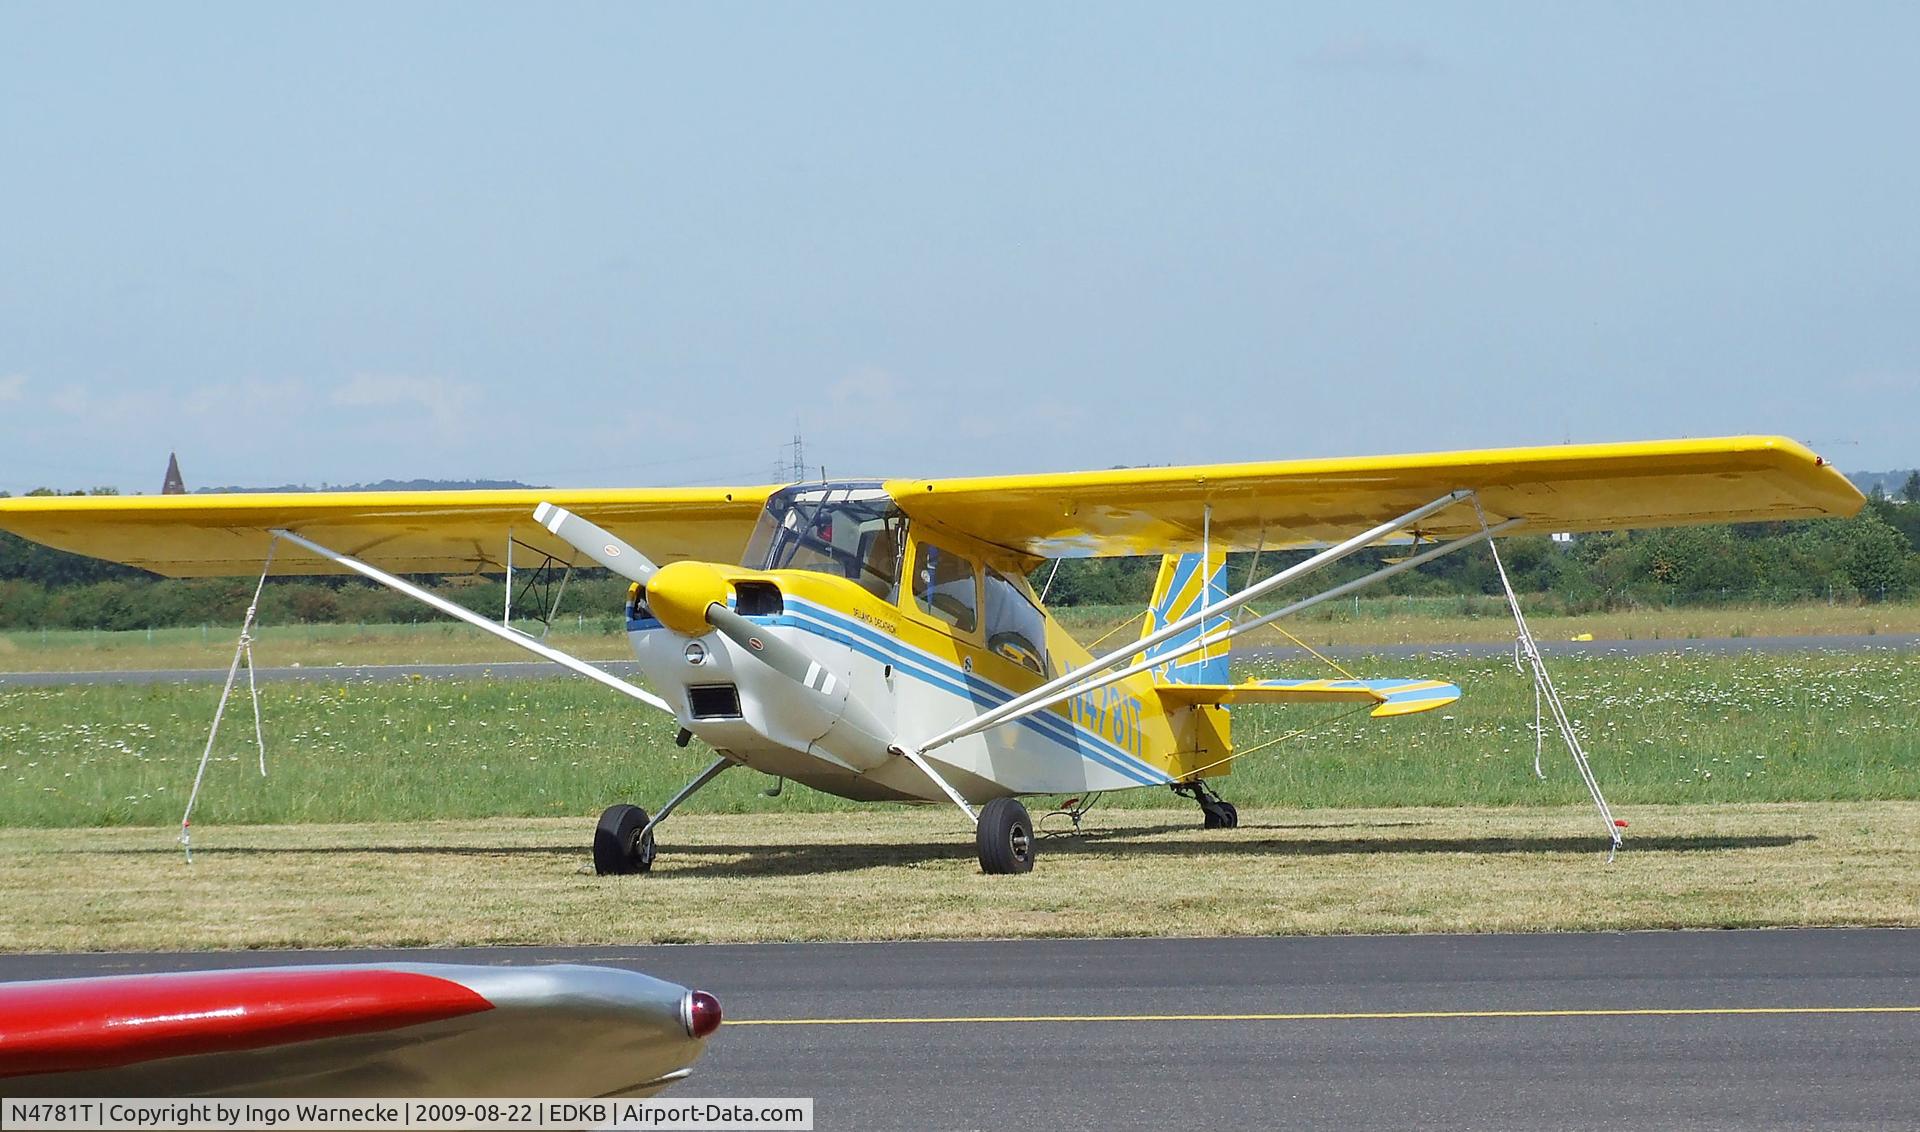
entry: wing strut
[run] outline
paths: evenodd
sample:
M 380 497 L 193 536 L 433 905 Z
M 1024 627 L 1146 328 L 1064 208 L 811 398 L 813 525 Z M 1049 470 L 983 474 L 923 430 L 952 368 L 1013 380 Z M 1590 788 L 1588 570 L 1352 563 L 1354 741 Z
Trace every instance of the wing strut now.
M 1061 702 L 1149 670 L 1186 655 L 1210 647 L 1320 603 L 1336 598 L 1443 556 L 1490 539 L 1495 534 L 1516 527 L 1524 520 L 1513 518 L 1384 567 L 1362 577 L 1295 602 L 1259 618 L 1231 626 L 1221 632 L 1200 636 L 1170 651 L 1103 674 L 1098 671 L 1135 654 L 1150 638 L 1084 667 L 980 717 L 942 733 L 918 747 L 921 753 L 978 731 L 1020 719 Z M 1220 601 L 1221 606 L 1239 605 L 1258 596 L 1254 591 L 1269 587 L 1271 579 Z
M 1231 626 L 1224 631 L 1199 637 L 1170 651 L 1105 674 L 1087 676 L 1084 680 L 992 722 L 948 733 L 937 741 L 943 743 L 972 732 L 1008 723 L 1048 708 L 1058 703 L 1150 670 L 1189 654 L 1216 645 L 1322 602 L 1336 598 L 1443 556 L 1490 539 L 1495 534 L 1517 526 L 1524 521 L 1516 517 L 1495 525 L 1487 531 L 1468 535 L 1382 568 L 1364 576 L 1303 599 L 1251 621 Z M 937 744 L 930 742 L 919 748 L 924 751 Z M 1091 670 L 1083 667 L 1078 673 L 1084 675 Z M 1231 604 L 1233 598 L 1220 604 Z
M 918 750 L 903 745 L 890 748 L 907 759 L 942 790 L 963 813 L 971 824 L 977 828 L 979 819 L 976 812 L 954 786 L 938 773 L 931 766 Z
M 1047 682 L 979 716 L 951 728 L 920 744 L 917 750 L 922 753 L 974 733 L 1019 718 L 1123 677 L 1090 677 L 1202 624 L 1211 612 L 1204 603 L 1199 611 L 1174 621 L 1155 632 L 1093 660 L 1089 664 Z M 1470 496 L 1470 491 L 1456 490 L 1322 551 L 1220 601 L 1219 606 L 1230 607 L 1255 600 L 1304 575 L 1319 570 Z M 1156 657 L 1154 667 L 1199 648 L 1199 644 Z M 1204 632 L 1198 640 L 1211 645 L 1223 638 L 1205 639 Z
M 531 617 L 541 622 L 542 628 L 537 638 L 544 641 L 553 629 L 560 605 L 574 569 L 573 556 L 563 561 L 510 535 L 506 545 L 507 591 L 502 623 L 511 627 L 516 604 L 525 607 L 530 599 L 534 599 Z M 529 570 L 519 571 L 527 576 L 515 592 L 513 552 L 516 545 L 540 555 L 540 564 Z
M 183 814 L 179 839 L 191 864 L 190 820 L 242 660 L 246 661 L 262 777 L 266 774 L 265 747 L 251 645 L 251 631 L 279 541 L 283 539 L 487 632 L 619 692 L 672 715 L 673 711 L 663 700 L 588 663 L 504 625 L 500 625 L 380 569 L 320 545 L 287 530 L 274 528 L 256 590 L 246 611 L 233 658 Z M 654 819 L 654 825 L 682 800 L 726 768 L 724 759 L 697 778 Z M 512 595 L 510 579 L 506 591 Z
M 262 778 L 266 775 L 265 748 L 251 646 L 252 640 L 250 632 L 256 618 L 259 602 L 272 562 L 278 539 L 270 540 L 256 591 L 245 612 L 234 655 L 216 710 L 205 749 L 197 770 L 183 814 L 179 840 L 185 852 L 187 863 L 192 864 L 190 836 L 190 817 L 200 791 L 222 719 L 233 690 L 240 664 L 244 657 L 247 668 L 259 756 L 259 767 Z
M 378 568 L 320 545 L 287 530 L 275 529 L 272 534 L 460 620 L 597 682 L 615 691 L 672 715 L 674 711 L 665 701 L 578 658 L 490 620 Z
M 1493 539 L 1488 537 L 1488 546 L 1516 627 L 1516 645 L 1531 668 L 1536 692 L 1536 748 L 1535 771 L 1540 776 L 1539 747 L 1544 731 L 1538 714 L 1542 699 L 1550 710 L 1571 756 L 1605 826 L 1610 842 L 1608 861 L 1612 861 L 1622 843 L 1621 822 L 1614 817 L 1592 770 L 1585 752 L 1524 616 Z M 1475 508 L 1483 530 L 1491 532 L 1476 496 Z

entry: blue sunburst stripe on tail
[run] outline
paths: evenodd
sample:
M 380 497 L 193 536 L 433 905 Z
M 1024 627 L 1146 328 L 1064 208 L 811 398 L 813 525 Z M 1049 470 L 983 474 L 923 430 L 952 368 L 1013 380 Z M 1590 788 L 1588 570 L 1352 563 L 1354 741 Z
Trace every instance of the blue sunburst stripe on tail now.
M 1160 659 L 1232 624 L 1223 600 L 1228 596 L 1225 584 L 1225 553 L 1214 552 L 1211 572 L 1202 580 L 1203 554 L 1195 553 L 1163 557 L 1143 636 L 1200 611 L 1203 598 L 1209 607 L 1221 606 L 1221 614 L 1207 617 L 1202 626 L 1196 626 L 1146 650 L 1147 659 Z M 1175 660 L 1158 677 L 1164 681 L 1180 683 L 1209 683 L 1227 680 L 1230 642 L 1219 642 Z

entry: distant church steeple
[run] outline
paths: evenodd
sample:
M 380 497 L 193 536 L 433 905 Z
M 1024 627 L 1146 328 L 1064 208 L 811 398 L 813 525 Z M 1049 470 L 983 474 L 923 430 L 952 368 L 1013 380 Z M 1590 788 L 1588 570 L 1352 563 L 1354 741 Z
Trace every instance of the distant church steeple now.
M 162 495 L 186 494 L 186 490 L 178 462 L 176 454 L 170 452 L 169 461 L 161 491 Z

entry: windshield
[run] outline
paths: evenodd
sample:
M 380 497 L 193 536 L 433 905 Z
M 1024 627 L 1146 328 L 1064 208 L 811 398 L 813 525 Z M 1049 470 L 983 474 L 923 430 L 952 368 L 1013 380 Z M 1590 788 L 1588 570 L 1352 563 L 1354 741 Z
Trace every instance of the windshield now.
M 742 564 L 761 569 L 797 569 L 828 573 L 856 581 L 880 598 L 891 601 L 896 597 L 906 520 L 883 490 L 874 485 L 801 485 L 773 494 L 748 543 Z

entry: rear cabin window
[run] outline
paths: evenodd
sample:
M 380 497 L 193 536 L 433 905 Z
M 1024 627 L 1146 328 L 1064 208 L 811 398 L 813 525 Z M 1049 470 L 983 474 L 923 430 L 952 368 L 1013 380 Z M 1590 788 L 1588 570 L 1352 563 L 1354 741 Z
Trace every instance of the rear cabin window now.
M 973 632 L 978 626 L 975 564 L 968 558 L 923 542 L 917 545 L 913 584 L 914 599 L 920 609 L 939 618 L 963 632 Z
M 1038 674 L 1047 675 L 1048 667 L 1045 646 L 1045 617 L 1017 584 L 989 568 L 984 575 L 986 643 L 989 650 Z

